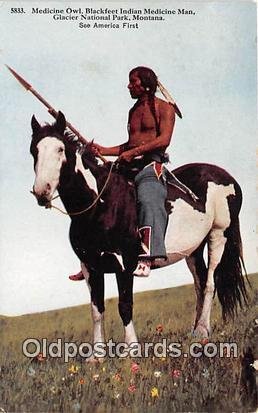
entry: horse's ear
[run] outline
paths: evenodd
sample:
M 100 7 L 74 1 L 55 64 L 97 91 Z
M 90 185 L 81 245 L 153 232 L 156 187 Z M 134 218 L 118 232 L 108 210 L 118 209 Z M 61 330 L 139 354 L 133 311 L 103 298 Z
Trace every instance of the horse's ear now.
M 33 133 L 33 135 L 37 135 L 39 132 L 41 128 L 41 127 L 35 116 L 33 115 L 31 119 L 31 125 Z
M 64 114 L 60 111 L 59 111 L 56 119 L 55 128 L 60 135 L 63 135 L 64 131 L 66 127 L 66 120 Z

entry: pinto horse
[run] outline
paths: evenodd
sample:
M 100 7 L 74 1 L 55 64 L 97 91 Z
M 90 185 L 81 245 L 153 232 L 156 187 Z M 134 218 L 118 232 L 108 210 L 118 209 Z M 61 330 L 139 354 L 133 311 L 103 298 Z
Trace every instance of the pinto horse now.
M 65 129 L 67 124 L 64 116 L 60 111 L 54 124 L 41 126 L 33 115 L 31 123 L 33 132 L 30 151 L 34 158 L 35 178 L 33 192 L 40 206 L 50 207 L 56 189 L 71 220 L 69 235 L 72 247 L 81 262 L 82 271 L 90 290 L 94 330 L 93 339 L 94 343 L 104 342 L 103 323 L 104 309 L 104 273 L 116 273 L 119 295 L 118 309 L 125 329 L 125 343 L 132 347 L 137 341 L 132 319 L 133 297 L 133 277 L 132 273 L 136 266 L 140 242 L 137 227 L 137 216 L 135 188 L 127 179 L 112 168 L 113 163 L 99 164 L 89 145 L 78 151 L 78 144 Z M 193 276 L 197 300 L 193 330 L 198 336 L 207 337 L 210 332 L 210 315 L 213 297 L 216 291 L 222 308 L 223 318 L 236 315 L 237 307 L 247 303 L 248 297 L 243 274 L 242 246 L 238 218 L 242 201 L 241 189 L 236 180 L 224 170 L 216 166 L 202 163 L 183 165 L 172 172 L 176 177 L 193 191 L 199 199 L 194 199 L 175 185 L 168 184 L 168 197 L 167 202 L 169 218 L 165 242 L 167 253 L 167 259 L 162 265 L 170 265 L 184 258 Z M 206 265 L 203 254 L 206 244 L 208 249 L 208 261 Z M 89 175 L 95 180 L 97 191 L 90 186 Z

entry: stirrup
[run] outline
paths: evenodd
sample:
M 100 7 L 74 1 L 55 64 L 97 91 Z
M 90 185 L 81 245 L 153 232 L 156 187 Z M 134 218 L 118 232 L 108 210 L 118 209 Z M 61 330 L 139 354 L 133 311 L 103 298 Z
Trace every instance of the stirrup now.
M 81 270 L 79 273 L 73 275 L 69 275 L 69 279 L 73 281 L 80 281 L 85 279 L 83 274 Z
M 133 273 L 134 276 L 143 277 L 148 277 L 150 273 L 151 269 L 151 261 L 147 260 L 139 260 L 136 268 L 134 272 Z

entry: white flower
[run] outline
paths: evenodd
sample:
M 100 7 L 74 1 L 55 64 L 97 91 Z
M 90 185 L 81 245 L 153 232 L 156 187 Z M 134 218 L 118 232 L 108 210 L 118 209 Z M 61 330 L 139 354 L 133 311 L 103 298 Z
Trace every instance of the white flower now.
M 202 371 L 202 376 L 207 379 L 208 377 L 209 379 L 210 375 L 208 369 L 204 368 Z
M 258 368 L 258 359 L 253 362 L 255 363 L 250 364 L 257 372 Z
M 72 409 L 74 413 L 76 413 L 80 412 L 81 408 L 81 407 L 79 402 L 75 402 L 72 406 Z
M 159 378 L 160 378 L 162 374 L 161 371 L 155 371 L 154 373 L 154 377 Z
M 56 394 L 57 392 L 56 388 L 54 387 L 56 386 L 51 386 L 50 389 L 51 393 Z
M 27 375 L 30 376 L 35 376 L 36 372 L 34 368 L 32 366 L 29 366 L 28 370 L 27 368 Z

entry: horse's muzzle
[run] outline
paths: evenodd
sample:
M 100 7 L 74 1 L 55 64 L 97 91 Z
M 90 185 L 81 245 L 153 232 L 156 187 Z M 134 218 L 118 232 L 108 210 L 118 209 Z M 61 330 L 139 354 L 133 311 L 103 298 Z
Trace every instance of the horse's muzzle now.
M 39 206 L 44 206 L 46 207 L 50 202 L 48 198 L 43 195 L 42 195 L 38 197 L 37 196 L 37 201 Z
M 33 187 L 32 191 L 30 191 L 35 197 L 37 200 L 39 206 L 45 206 L 46 208 L 50 206 L 51 200 L 49 198 L 49 194 L 47 193 L 42 193 L 40 194 L 36 193 L 34 187 Z

